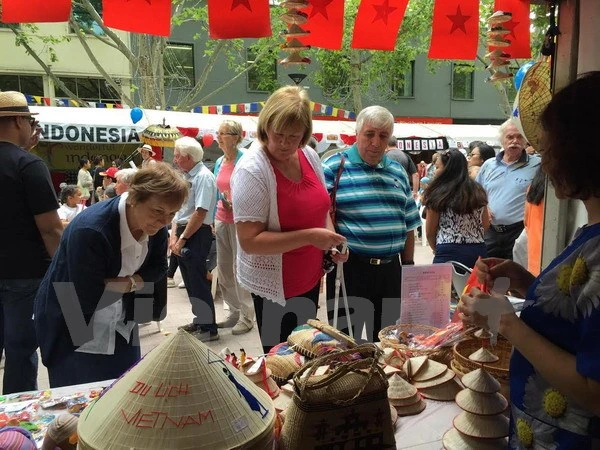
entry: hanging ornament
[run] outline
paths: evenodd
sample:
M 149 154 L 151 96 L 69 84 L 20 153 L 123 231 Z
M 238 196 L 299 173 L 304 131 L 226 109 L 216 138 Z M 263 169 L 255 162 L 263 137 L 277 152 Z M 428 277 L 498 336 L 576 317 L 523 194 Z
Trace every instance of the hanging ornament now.
M 487 20 L 490 28 L 487 32 L 488 40 L 488 46 L 494 48 L 485 56 L 492 62 L 485 68 L 492 72 L 491 76 L 485 82 L 502 82 L 511 79 L 514 75 L 509 71 L 501 70 L 504 68 L 508 69 L 510 65 L 510 54 L 503 52 L 501 48 L 510 46 L 511 42 L 508 38 L 510 30 L 503 26 L 504 23 L 509 22 L 512 18 L 512 13 L 503 11 L 495 11 Z
M 299 52 L 311 49 L 296 38 L 305 36 L 310 33 L 299 26 L 306 23 L 308 19 L 308 15 L 298 10 L 309 7 L 308 0 L 298 0 L 296 1 L 285 1 L 281 3 L 281 6 L 289 10 L 281 16 L 282 20 L 288 25 L 287 31 L 283 32 L 282 36 L 286 38 L 286 42 L 280 45 L 281 51 L 289 52 L 288 56 L 278 62 L 283 65 L 302 65 L 311 63 L 311 59 L 303 56 Z

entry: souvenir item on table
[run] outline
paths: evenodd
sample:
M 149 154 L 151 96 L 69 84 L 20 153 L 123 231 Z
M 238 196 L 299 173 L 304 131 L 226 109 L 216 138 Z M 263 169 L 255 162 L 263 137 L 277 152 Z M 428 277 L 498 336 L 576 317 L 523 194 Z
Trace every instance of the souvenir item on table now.
M 250 361 L 242 368 L 245 375 L 256 385 L 263 390 L 273 399 L 279 396 L 280 390 L 277 384 L 273 379 L 271 370 L 266 365 L 266 361 L 264 357 L 260 357 L 257 361 Z
M 389 379 L 388 398 L 391 405 L 394 406 L 397 412 L 398 416 L 405 416 L 418 414 L 425 409 L 426 405 L 416 388 L 398 375 L 394 375 Z
M 439 363 L 433 360 L 427 359 L 420 369 L 409 379 L 413 381 L 421 382 L 433 379 L 445 373 L 448 369 L 447 365 Z
M 454 427 L 461 433 L 470 437 L 485 439 L 497 439 L 506 437 L 508 433 L 509 418 L 501 414 L 500 415 L 486 416 L 477 415 L 463 411 L 454 419 L 453 423 Z
M 353 348 L 357 345 L 350 337 L 326 324 L 317 320 L 309 320 L 307 324 L 296 327 L 292 332 L 288 338 L 288 344 L 296 351 L 309 358 L 316 358 L 330 353 Z M 351 353 L 347 357 L 352 358 Z
M 461 433 L 456 428 L 452 428 L 446 432 L 443 437 L 443 445 L 445 450 L 503 450 L 507 448 L 507 443 L 506 439 L 480 439 L 472 438 Z
M 419 382 L 417 381 L 410 382 L 419 390 L 434 387 L 445 383 L 455 378 L 455 374 L 452 370 L 446 369 L 446 371 L 440 375 L 434 378 L 424 381 Z
M 396 408 L 391 405 L 390 406 L 390 412 L 392 425 L 396 426 L 395 425 L 397 421 L 399 416 L 397 411 Z
M 34 440 L 29 431 L 21 427 L 10 426 L 0 429 L 0 448 L 10 450 L 14 449 L 23 450 L 37 450 Z
M 469 360 L 480 363 L 491 363 L 499 361 L 499 357 L 491 352 L 487 349 L 482 347 L 478 350 L 472 353 L 468 356 Z
M 419 389 L 419 393 L 425 398 L 438 401 L 454 401 L 457 394 L 462 388 L 456 380 L 456 378 L 452 378 L 452 379 L 444 383 L 427 388 L 423 388 Z
M 383 353 L 379 360 L 379 364 L 386 366 L 391 366 L 395 368 L 402 368 L 405 361 L 405 359 L 401 353 L 398 350 L 390 348 L 384 348 Z
M 446 331 L 437 328 L 425 325 L 407 324 L 400 324 L 386 327 L 381 330 L 378 335 L 382 347 L 396 349 L 405 359 L 413 357 L 426 355 L 432 359 L 443 362 L 448 361 L 451 355 L 450 347 L 444 346 L 445 338 L 440 336 L 440 331 L 442 334 Z M 462 330 L 462 323 L 458 324 L 454 324 L 453 330 Z M 446 336 L 451 339 L 449 335 Z
M 482 329 L 477 330 L 474 334 L 475 337 L 479 339 L 489 339 L 492 337 L 492 333 L 488 330 L 482 328 Z
M 78 439 L 77 431 L 78 417 L 69 413 L 65 413 L 56 417 L 56 419 L 49 425 L 45 435 L 41 450 L 54 450 L 58 448 L 62 450 L 76 450 Z
M 409 379 L 413 378 L 418 374 L 428 361 L 428 356 L 418 356 L 407 359 L 403 367 L 404 371 L 407 375 Z
M 128 450 L 134 448 L 153 450 L 197 448 L 200 442 L 205 448 L 250 449 L 272 449 L 276 412 L 272 400 L 266 393 L 204 344 L 186 332 L 180 331 L 169 337 L 141 360 L 112 385 L 81 414 L 78 429 L 79 440 L 78 450 Z
M 466 374 L 474 370 L 484 367 L 501 385 L 501 392 L 505 397 L 509 398 L 509 365 L 513 347 L 508 340 L 499 335 L 497 341 L 496 345 L 492 346 L 483 339 L 467 339 L 455 344 L 453 354 L 453 359 L 451 363 L 451 367 L 457 374 L 461 378 Z M 469 356 L 482 348 L 482 346 L 498 358 L 496 362 L 479 362 L 469 359 Z
M 305 357 L 291 348 L 287 342 L 274 346 L 266 356 L 266 365 L 271 370 L 273 379 L 280 385 L 285 384 L 302 366 L 305 362 Z
M 508 402 L 505 397 L 498 393 L 500 389 L 500 383 L 496 380 L 484 369 L 478 369 L 464 376 L 462 382 L 467 387 L 456 395 L 456 403 L 463 410 L 453 421 L 454 431 L 448 431 L 444 436 L 443 440 L 445 448 L 449 449 L 480 448 L 507 448 L 506 436 L 508 435 L 508 418 L 503 414 L 508 406 Z
M 364 344 L 348 350 L 329 354 L 309 362 L 294 376 L 295 392 L 292 403 L 286 411 L 286 418 L 281 435 L 280 446 L 281 450 L 307 448 L 395 448 L 394 432 L 387 394 L 388 383 L 385 375 L 378 364 L 379 350 L 374 344 Z M 329 366 L 329 372 L 325 375 L 318 377 L 311 376 L 320 366 Z

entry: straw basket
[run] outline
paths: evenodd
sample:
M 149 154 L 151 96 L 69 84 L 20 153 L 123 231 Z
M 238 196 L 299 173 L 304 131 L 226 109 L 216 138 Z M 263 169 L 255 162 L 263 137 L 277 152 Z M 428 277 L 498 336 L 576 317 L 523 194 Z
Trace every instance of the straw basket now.
M 440 329 L 431 326 L 414 324 L 400 324 L 386 327 L 379 332 L 378 336 L 383 348 L 392 348 L 398 350 L 405 359 L 417 356 L 427 356 L 431 359 L 444 364 L 449 365 L 452 358 L 452 347 L 442 347 L 429 350 L 410 349 L 407 345 L 400 342 L 393 336 L 404 332 L 408 334 L 429 336 Z
M 312 359 L 334 352 L 345 350 L 351 348 L 356 347 L 356 343 L 350 338 L 338 330 L 328 325 L 316 320 L 310 320 L 308 324 L 302 325 L 295 328 L 288 338 L 287 342 L 291 348 L 308 358 Z
M 509 365 L 512 352 L 512 347 L 506 339 L 500 337 L 493 349 L 489 349 L 500 358 L 498 361 L 493 363 L 478 363 L 469 359 L 469 355 L 481 348 L 484 342 L 480 339 L 469 339 L 461 341 L 454 345 L 453 354 L 453 359 L 451 363 L 451 367 L 457 374 L 460 377 L 474 370 L 482 367 L 501 383 L 501 392 L 508 400 L 509 396 Z M 489 344 L 484 345 L 489 348 Z

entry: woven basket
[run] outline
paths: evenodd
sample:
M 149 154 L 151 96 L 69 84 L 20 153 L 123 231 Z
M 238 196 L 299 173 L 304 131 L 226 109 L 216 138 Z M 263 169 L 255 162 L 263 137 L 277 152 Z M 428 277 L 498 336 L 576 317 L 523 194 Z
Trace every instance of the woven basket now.
M 310 324 L 303 325 L 296 327 L 288 337 L 287 342 L 292 349 L 309 358 L 313 359 L 331 353 L 346 350 L 351 347 L 357 346 L 349 337 L 344 338 L 341 340 L 336 336 L 330 334 L 334 330 L 336 335 L 344 335 L 339 331 L 327 326 L 330 329 L 325 330 L 325 324 L 319 323 L 322 328 L 318 328 Z
M 267 366 L 272 372 L 272 377 L 276 382 L 280 386 L 286 383 L 301 368 L 305 361 L 305 357 L 291 348 L 287 343 L 282 343 L 272 349 L 266 356 L 266 362 Z
M 398 350 L 401 355 L 406 359 L 417 356 L 427 356 L 433 360 L 448 365 L 452 359 L 452 347 L 443 347 L 427 350 L 412 349 L 391 336 L 395 333 L 399 333 L 403 332 L 415 335 L 423 335 L 428 336 L 440 330 L 432 326 L 412 324 L 400 324 L 386 327 L 381 330 L 378 335 L 380 341 L 383 348 L 392 348 Z
M 306 322 L 310 325 L 322 331 L 332 337 L 345 344 L 349 348 L 353 348 L 357 346 L 356 342 L 349 336 L 341 331 L 326 323 L 316 319 L 310 319 Z
M 495 378 L 502 382 L 509 383 L 509 365 L 512 352 L 512 347 L 508 341 L 503 338 L 499 338 L 493 349 L 489 347 L 487 341 L 479 339 L 469 339 L 461 341 L 454 345 L 453 352 L 453 362 L 457 369 L 464 373 L 483 367 L 487 371 Z M 470 354 L 480 349 L 483 345 L 499 357 L 499 361 L 492 363 L 480 363 L 473 361 L 468 358 Z

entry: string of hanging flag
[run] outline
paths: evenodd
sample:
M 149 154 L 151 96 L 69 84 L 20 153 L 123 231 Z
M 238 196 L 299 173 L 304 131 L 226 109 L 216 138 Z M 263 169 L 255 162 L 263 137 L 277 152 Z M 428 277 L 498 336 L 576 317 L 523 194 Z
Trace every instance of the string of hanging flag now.
M 119 109 L 123 109 L 124 105 L 119 102 L 106 102 L 86 101 L 85 103 L 69 98 L 52 98 L 48 97 L 25 94 L 27 101 L 30 106 L 48 106 L 71 107 L 87 107 L 96 108 Z
M 352 29 L 351 49 L 393 50 L 408 6 L 411 0 L 361 0 L 354 24 L 344 23 L 344 0 L 296 0 L 295 5 L 294 22 L 283 35 L 293 32 L 301 45 L 336 50 L 341 49 L 344 29 Z M 475 60 L 479 46 L 480 0 L 434 0 L 431 40 L 428 57 L 434 59 Z M 208 12 L 209 36 L 214 39 L 257 38 L 272 36 L 269 0 L 208 0 Z M 171 12 L 172 0 L 103 0 L 102 21 L 108 27 L 131 32 L 168 36 L 171 32 Z M 70 18 L 72 0 L 53 0 L 51 8 L 47 6 L 47 0 L 2 0 L 1 21 L 5 23 L 66 22 Z M 502 25 L 508 33 L 507 44 L 502 50 L 513 58 L 531 58 L 530 33 L 530 0 L 494 0 L 494 11 L 510 12 L 512 18 Z
M 195 113 L 212 114 L 248 114 L 259 113 L 264 105 L 264 102 L 255 102 L 251 103 L 229 104 L 220 105 L 198 106 L 191 111 Z M 353 120 L 357 117 L 354 112 L 339 108 L 311 101 L 310 105 L 313 114 L 318 115 L 334 117 L 336 118 Z

